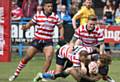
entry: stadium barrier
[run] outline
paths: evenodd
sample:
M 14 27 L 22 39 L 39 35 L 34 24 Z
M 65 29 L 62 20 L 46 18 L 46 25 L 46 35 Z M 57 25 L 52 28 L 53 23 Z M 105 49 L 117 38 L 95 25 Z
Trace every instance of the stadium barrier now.
M 35 30 L 37 29 L 33 28 L 36 26 L 33 26 L 29 29 L 25 31 L 21 30 L 22 25 L 27 23 L 31 18 L 23 18 L 18 22 L 12 22 L 11 25 L 11 30 L 12 44 L 13 44 L 12 47 L 14 48 L 18 48 L 18 52 L 20 57 L 22 57 L 23 51 L 24 48 L 28 47 L 27 44 L 27 43 L 29 44 L 32 40 L 34 36 Z M 120 42 L 120 27 L 118 26 L 111 26 L 107 27 L 104 25 L 102 25 L 101 28 L 104 29 L 104 33 L 105 43 L 116 44 L 118 43 L 119 44 Z M 64 37 L 65 37 L 65 41 L 69 42 L 71 39 L 74 33 L 74 29 L 73 29 L 71 24 L 69 23 L 70 24 L 64 23 L 66 24 L 63 24 L 65 32 Z M 54 33 L 53 39 L 56 44 L 58 41 L 58 30 L 56 26 Z M 118 45 L 115 47 L 116 46 L 111 46 L 105 48 L 107 49 L 120 49 L 120 46 Z

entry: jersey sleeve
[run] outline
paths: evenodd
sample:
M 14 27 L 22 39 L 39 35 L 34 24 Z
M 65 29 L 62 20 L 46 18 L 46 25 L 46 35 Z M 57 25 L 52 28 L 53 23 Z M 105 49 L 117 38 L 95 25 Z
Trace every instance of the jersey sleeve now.
M 56 15 L 57 21 L 57 25 L 62 24 L 62 21 L 58 15 Z
M 83 13 L 84 8 L 81 8 L 73 17 L 74 20 L 76 20 L 80 18 L 80 17 Z
M 35 14 L 32 19 L 32 22 L 35 23 L 37 22 L 37 14 Z
M 94 9 L 92 9 L 92 13 L 95 17 L 96 15 Z
M 103 43 L 104 41 L 104 30 L 103 29 L 99 29 L 98 32 L 98 41 L 99 43 Z
M 73 66 L 80 66 L 80 64 L 79 55 L 74 55 L 71 53 L 70 52 L 67 56 L 68 60 L 70 60 L 73 64 Z

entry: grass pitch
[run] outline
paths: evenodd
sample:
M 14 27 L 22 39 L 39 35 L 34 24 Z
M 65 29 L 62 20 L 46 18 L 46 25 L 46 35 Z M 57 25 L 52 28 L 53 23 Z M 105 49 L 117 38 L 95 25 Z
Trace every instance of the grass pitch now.
M 22 71 L 17 79 L 14 81 L 12 82 L 32 82 L 33 79 L 37 73 L 41 71 L 43 65 L 44 59 L 45 58 L 41 55 L 38 55 L 34 57 L 26 66 Z M 9 82 L 8 80 L 9 76 L 13 74 L 15 70 L 18 65 L 19 62 L 21 58 L 14 54 L 13 56 L 12 54 L 12 58 L 11 62 L 7 63 L 0 63 L 0 82 Z M 111 78 L 114 78 L 116 82 L 120 82 L 120 58 L 114 58 L 112 63 L 110 67 L 109 75 L 113 77 Z M 53 81 L 47 81 L 50 82 L 76 82 L 70 75 L 69 77 L 65 78 L 67 79 L 59 78 L 57 80 Z M 54 57 L 51 68 L 49 69 L 54 69 L 55 67 L 55 59 Z M 98 82 L 104 82 L 106 81 L 101 80 Z

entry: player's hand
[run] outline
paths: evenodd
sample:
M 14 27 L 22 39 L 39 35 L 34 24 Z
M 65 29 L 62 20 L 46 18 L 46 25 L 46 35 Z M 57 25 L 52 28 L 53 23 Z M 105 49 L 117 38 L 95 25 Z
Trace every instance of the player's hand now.
M 95 47 L 92 47 L 93 51 L 100 52 L 99 48 Z
M 81 67 L 81 73 L 85 75 L 87 73 L 87 69 L 85 67 Z
M 59 36 L 60 40 L 64 40 L 64 36 L 60 36 L 60 38 Z
M 27 25 L 22 25 L 22 28 L 20 29 L 25 30 L 27 29 L 26 26 Z
M 87 70 L 84 64 L 84 63 L 81 62 L 81 72 L 82 74 L 86 74 L 87 72 Z

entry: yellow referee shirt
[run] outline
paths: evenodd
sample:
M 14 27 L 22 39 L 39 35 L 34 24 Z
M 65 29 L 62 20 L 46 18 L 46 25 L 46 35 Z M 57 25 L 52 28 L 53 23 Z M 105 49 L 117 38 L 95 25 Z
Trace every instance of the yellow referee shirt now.
M 73 19 L 78 20 L 76 19 L 80 19 L 80 25 L 86 24 L 88 21 L 88 17 L 91 15 L 95 15 L 95 12 L 93 8 L 87 8 L 86 6 L 82 6 L 80 10 L 73 16 Z

